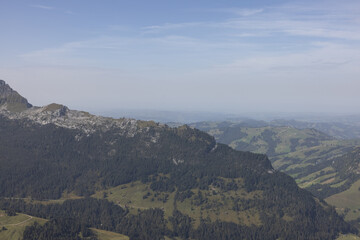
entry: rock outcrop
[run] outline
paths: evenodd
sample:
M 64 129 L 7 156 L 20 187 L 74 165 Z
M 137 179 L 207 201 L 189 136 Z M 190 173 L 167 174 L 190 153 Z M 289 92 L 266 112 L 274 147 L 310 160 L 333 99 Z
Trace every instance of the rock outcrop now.
M 28 102 L 26 98 L 22 97 L 19 93 L 13 90 L 5 81 L 1 80 L 0 81 L 0 109 L 5 109 L 11 112 L 20 112 L 32 107 L 32 105 Z
M 33 106 L 28 103 L 27 99 L 23 97 L 14 90 L 4 81 L 0 79 L 0 114 L 10 119 L 26 119 L 41 125 L 52 124 L 62 127 L 72 129 L 77 129 L 88 135 L 97 131 L 113 131 L 123 136 L 132 137 L 136 135 L 136 133 L 149 131 L 149 124 L 155 125 L 160 127 L 163 124 L 139 121 L 132 119 L 125 118 L 115 119 L 107 117 L 97 116 L 83 111 L 71 110 L 67 107 L 63 105 L 54 103 L 41 107 Z

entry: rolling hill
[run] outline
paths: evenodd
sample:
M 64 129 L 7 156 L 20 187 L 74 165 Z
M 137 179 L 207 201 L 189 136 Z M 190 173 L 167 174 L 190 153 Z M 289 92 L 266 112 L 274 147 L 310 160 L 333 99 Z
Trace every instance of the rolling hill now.
M 349 205 L 350 212 L 344 205 L 345 202 L 352 201 L 347 193 L 348 189 L 353 188 L 356 183 L 360 178 L 359 166 L 360 162 L 359 155 L 360 151 L 358 147 L 360 144 L 360 140 L 340 140 L 325 134 L 313 128 L 298 128 L 286 126 L 256 126 L 248 124 L 233 122 L 201 122 L 192 124 L 191 126 L 205 131 L 214 136 L 217 141 L 227 144 L 236 150 L 247 151 L 251 151 L 259 153 L 266 153 L 275 168 L 288 174 L 294 178 L 300 187 L 307 189 L 320 198 L 327 198 L 328 202 L 334 205 L 349 220 L 356 220 L 360 215 L 353 205 Z M 335 195 L 345 200 L 340 204 L 334 204 L 340 201 L 333 201 Z M 293 125 L 297 126 L 298 122 L 292 121 Z M 284 123 L 278 119 L 277 124 Z

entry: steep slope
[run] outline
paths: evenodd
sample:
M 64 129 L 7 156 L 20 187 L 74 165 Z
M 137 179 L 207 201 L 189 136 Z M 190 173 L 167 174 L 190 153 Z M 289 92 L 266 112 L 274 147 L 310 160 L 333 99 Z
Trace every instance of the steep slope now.
M 327 171 L 323 171 L 321 174 L 318 170 L 316 178 L 323 178 L 323 181 L 317 182 L 315 181 L 309 188 L 310 190 L 320 192 L 323 197 L 327 197 L 336 193 L 343 191 L 347 189 L 355 182 L 360 179 L 360 170 L 359 166 L 360 162 L 360 148 L 352 148 L 348 151 L 342 154 L 331 159 L 331 164 L 328 162 L 324 162 L 318 165 L 318 167 L 314 167 L 315 170 L 327 168 Z M 327 178 L 323 177 L 328 174 Z
M 28 101 L 15 91 L 7 84 L 2 80 L 0 80 L 0 109 L 5 109 L 12 112 L 17 112 L 22 111 L 31 107 L 32 107 L 32 105 L 28 103 Z
M 49 219 L 59 217 L 70 217 L 89 226 L 118 232 L 128 236 L 132 239 L 162 239 L 166 236 L 173 237 L 200 239 L 333 239 L 341 232 L 346 233 L 355 231 L 337 215 L 333 208 L 315 198 L 307 191 L 299 188 L 291 177 L 273 169 L 266 155 L 236 151 L 225 145 L 216 143 L 215 139 L 204 132 L 185 126 L 174 128 L 152 122 L 146 122 L 129 119 L 114 119 L 95 116 L 83 112 L 71 110 L 61 105 L 53 104 L 45 107 L 32 107 L 21 112 L 12 112 L 5 109 L 0 111 L 0 195 L 0 208 L 10 209 Z M 68 200 L 61 204 L 49 203 L 45 205 L 32 203 L 29 199 L 55 199 L 65 195 L 71 193 L 85 198 L 76 200 Z M 143 197 L 131 197 L 130 202 L 125 202 L 112 194 L 125 189 L 129 192 L 144 191 Z M 92 194 L 103 199 L 86 198 Z M 162 207 L 158 202 L 169 203 Z M 132 203 L 136 200 L 138 205 Z
M 335 170 L 337 174 L 333 178 L 330 184 L 326 184 L 321 185 L 317 184 L 312 186 L 312 189 L 326 193 L 326 201 L 331 204 L 337 207 L 337 210 L 344 215 L 346 219 L 357 222 L 357 225 L 360 226 L 360 157 L 360 148 L 355 148 L 357 149 L 352 150 L 340 157 L 334 160 L 332 166 Z

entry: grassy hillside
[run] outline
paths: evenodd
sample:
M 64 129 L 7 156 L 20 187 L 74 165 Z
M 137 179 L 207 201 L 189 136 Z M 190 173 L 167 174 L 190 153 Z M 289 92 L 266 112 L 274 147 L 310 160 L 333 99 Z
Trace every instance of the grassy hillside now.
M 350 234 L 346 234 L 348 235 L 342 235 L 337 238 L 337 240 L 360 240 L 360 237 L 356 235 Z
M 292 127 L 270 126 L 250 127 L 243 124 L 245 123 L 219 122 L 202 122 L 191 125 L 212 134 L 217 141 L 227 144 L 235 149 L 243 151 L 249 151 L 267 154 L 274 167 L 294 177 L 299 186 L 309 189 L 316 195 L 320 197 L 327 197 L 333 194 L 346 190 L 358 178 L 354 176 L 350 178 L 341 167 L 345 155 L 346 155 L 360 145 L 360 140 L 338 140 L 319 131 L 314 129 L 299 129 Z M 354 156 L 346 157 L 349 159 Z
M 342 119 L 332 119 L 331 122 L 309 122 L 305 121 L 287 120 L 274 120 L 269 123 L 269 125 L 274 126 L 288 126 L 294 128 L 300 129 L 313 128 L 325 133 L 338 139 L 360 139 L 360 131 L 359 116 L 354 116 L 352 117 L 346 117 Z
M 299 129 L 288 127 L 274 127 L 270 126 L 254 127 L 247 127 L 242 124 L 227 122 L 213 123 L 215 122 L 203 122 L 201 123 L 194 124 L 190 126 L 206 131 L 214 136 L 217 141 L 228 145 L 235 149 L 243 151 L 250 151 L 258 153 L 265 153 L 270 157 L 285 154 L 315 146 L 318 146 L 321 142 L 334 140 L 334 138 L 327 135 L 314 129 Z
M 345 216 L 345 219 L 349 221 L 354 220 L 360 218 L 360 200 L 359 202 L 360 196 L 360 180 L 359 180 L 352 184 L 350 188 L 345 191 L 331 196 L 324 200 L 330 204 L 334 206 L 336 206 L 337 210 Z
M 22 239 L 24 230 L 25 230 L 26 226 L 28 226 L 32 225 L 36 222 L 41 223 L 39 224 L 44 224 L 47 220 L 23 214 L 20 214 L 20 213 L 15 216 L 7 216 L 6 212 L 1 210 L 0 211 L 0 239 L 9 240 L 17 240 Z M 6 230 L 3 229 L 5 228 Z
M 219 141 L 226 143 L 235 149 L 252 151 L 269 154 L 269 158 L 275 168 L 288 174 L 294 178 L 299 186 L 309 190 L 315 195 L 322 198 L 326 198 L 327 203 L 336 207 L 337 212 L 342 215 L 348 221 L 352 221 L 356 226 L 360 227 L 360 148 L 356 147 L 360 145 L 360 140 L 340 140 L 330 137 L 325 134 L 313 129 L 297 129 L 292 127 L 270 126 L 250 127 L 235 123 L 225 122 L 220 123 L 208 122 L 210 123 L 203 122 L 192 126 L 205 130 Z
M 15 216 L 7 216 L 4 210 L 0 210 L 0 240 L 19 240 L 23 239 L 23 233 L 26 227 L 32 225 L 36 222 L 42 225 L 46 223 L 48 220 L 31 216 L 29 215 L 19 213 Z M 99 240 L 129 240 L 129 237 L 121 234 L 116 233 L 93 228 L 90 229 L 97 235 Z M 50 204 L 49 202 L 45 204 Z M 44 203 L 46 202 L 41 202 Z
M 99 239 L 100 240 L 129 240 L 129 237 L 128 237 L 124 235 L 113 232 L 111 232 L 103 230 L 92 228 L 91 229 L 94 233 L 95 231 L 95 233 Z
M 106 199 L 134 211 L 138 209 L 142 210 L 146 209 L 157 208 L 164 210 L 166 219 L 170 218 L 175 210 L 179 210 L 183 214 L 189 216 L 193 219 L 193 223 L 196 227 L 200 225 L 202 219 L 209 219 L 213 222 L 218 220 L 219 221 L 231 222 L 248 226 L 261 226 L 260 213 L 259 209 L 254 202 L 263 200 L 262 191 L 255 191 L 250 193 L 245 190 L 242 179 L 222 179 L 224 184 L 228 184 L 234 181 L 242 187 L 235 190 L 225 191 L 216 185 L 211 185 L 209 189 L 192 189 L 181 196 L 177 192 L 169 193 L 165 193 L 151 190 L 150 185 L 139 182 L 121 185 L 107 190 L 96 193 L 93 197 Z

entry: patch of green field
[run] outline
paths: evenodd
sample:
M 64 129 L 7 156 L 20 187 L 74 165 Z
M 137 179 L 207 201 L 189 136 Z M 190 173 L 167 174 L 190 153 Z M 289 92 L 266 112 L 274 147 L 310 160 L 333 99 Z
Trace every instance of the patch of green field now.
M 309 181 L 303 182 L 298 184 L 300 187 L 305 188 L 310 186 L 314 184 L 321 183 L 322 183 L 322 181 L 326 180 L 335 176 L 336 176 L 337 173 L 331 173 L 329 174 L 321 175 L 318 177 Z
M 193 190 L 194 196 L 188 199 L 186 199 L 182 202 L 178 201 L 177 204 L 177 209 L 183 213 L 189 216 L 195 220 L 194 226 L 197 227 L 200 223 L 201 218 L 205 219 L 209 218 L 213 221 L 219 220 L 227 222 L 233 222 L 238 224 L 250 226 L 253 225 L 259 226 L 261 223 L 260 216 L 258 210 L 254 208 L 252 208 L 242 211 L 237 211 L 233 210 L 233 199 L 239 197 L 243 199 L 249 199 L 262 198 L 262 191 L 256 191 L 249 193 L 241 189 L 236 191 L 220 192 L 217 188 L 212 188 L 212 190 Z M 195 198 L 199 191 L 206 198 L 206 202 L 198 206 L 197 206 Z
M 342 234 L 335 240 L 360 240 L 360 237 L 356 235 L 350 234 L 342 235 Z
M 325 199 L 326 202 L 331 205 L 335 206 L 340 213 L 344 213 L 345 210 L 345 212 L 345 220 L 349 221 L 357 219 L 360 215 L 360 190 L 359 192 L 360 184 L 360 180 L 358 180 L 347 190 L 343 192 L 333 195 Z M 346 209 L 347 208 L 350 210 L 346 211 Z
M 97 236 L 99 239 L 100 240 L 129 240 L 130 238 L 124 235 L 113 232 L 111 232 L 103 230 L 92 228 L 90 228 Z
M 314 164 L 308 163 L 302 163 L 300 164 L 295 164 L 291 165 L 287 168 L 286 169 L 285 171 L 288 171 L 299 168 L 304 168 L 308 166 L 312 165 Z
M 278 144 L 275 149 L 275 152 L 278 154 L 285 153 L 289 153 L 291 150 L 289 145 L 287 144 L 281 143 L 283 144 Z
M 236 223 L 249 226 L 254 225 L 261 225 L 260 215 L 257 209 L 251 208 L 241 211 L 237 211 L 233 210 L 235 198 L 248 199 L 258 199 L 262 198 L 262 191 L 256 191 L 249 193 L 240 188 L 236 191 L 231 191 L 223 192 L 218 188 L 211 186 L 209 190 L 204 190 L 192 189 L 193 196 L 182 201 L 175 201 L 175 196 L 176 192 L 168 193 L 155 192 L 151 190 L 149 184 L 145 184 L 139 181 L 129 184 L 124 184 L 104 191 L 100 191 L 92 196 L 96 198 L 105 198 L 123 207 L 129 208 L 130 212 L 144 209 L 157 208 L 163 209 L 165 213 L 165 218 L 171 217 L 175 208 L 194 219 L 194 226 L 197 227 L 200 223 L 201 218 L 205 219 L 209 218 L 213 221 L 218 220 Z M 236 179 L 237 184 L 241 186 L 243 183 L 243 179 Z M 202 195 L 203 200 L 199 200 L 199 194 Z M 226 182 L 231 180 L 222 178 Z M 164 202 L 165 196 L 167 200 Z
M 0 210 L 0 239 L 9 240 L 18 240 L 22 239 L 24 230 L 25 230 L 26 226 L 30 226 L 30 225 L 34 224 L 35 221 L 39 223 L 40 224 L 44 224 L 47 220 L 30 216 L 28 215 L 22 214 L 18 214 L 15 216 L 7 216 L 5 212 Z M 7 230 L 1 230 L 4 226 Z
M 15 198 L 17 199 L 21 199 L 28 203 L 35 204 L 41 204 L 45 205 L 52 204 L 62 204 L 64 201 L 69 200 L 73 200 L 85 198 L 82 196 L 77 196 L 76 194 L 72 193 L 66 193 L 64 192 L 61 197 L 62 198 L 56 199 L 38 200 L 37 200 L 30 198 Z
M 258 136 L 266 129 L 264 128 L 245 128 L 242 130 L 246 130 L 244 131 L 247 135 L 248 136 L 244 138 L 247 139 L 248 139 L 250 143 L 250 140 L 256 136 Z
M 292 161 L 291 160 L 277 159 L 279 160 L 274 160 L 276 161 L 272 162 L 272 166 L 276 169 L 277 169 L 282 166 L 286 164 L 292 164 Z
M 334 169 L 331 167 L 327 167 L 325 168 L 320 170 L 312 173 L 303 178 L 297 179 L 297 182 L 300 184 L 304 184 L 315 181 L 317 179 L 318 179 L 323 176 L 330 176 L 330 174 L 334 174 Z
M 340 182 L 332 185 L 330 185 L 330 187 L 335 188 L 337 188 L 341 186 L 347 182 L 348 180 L 347 179 L 345 180 Z
M 172 237 L 172 238 L 165 236 L 164 239 L 167 240 L 184 240 L 182 238 L 176 237 Z
M 122 185 L 102 191 L 96 193 L 92 197 L 99 198 L 104 198 L 117 204 L 123 207 L 126 207 L 138 209 L 142 209 L 159 208 L 164 210 L 166 217 L 171 215 L 174 209 L 173 202 L 174 202 L 175 192 L 171 193 L 161 193 L 152 191 L 149 184 L 145 184 L 138 181 L 130 184 L 126 184 Z
M 214 130 L 210 130 L 209 133 L 210 135 L 215 136 L 216 136 L 220 135 L 224 132 L 219 130 L 219 129 L 212 129 Z

